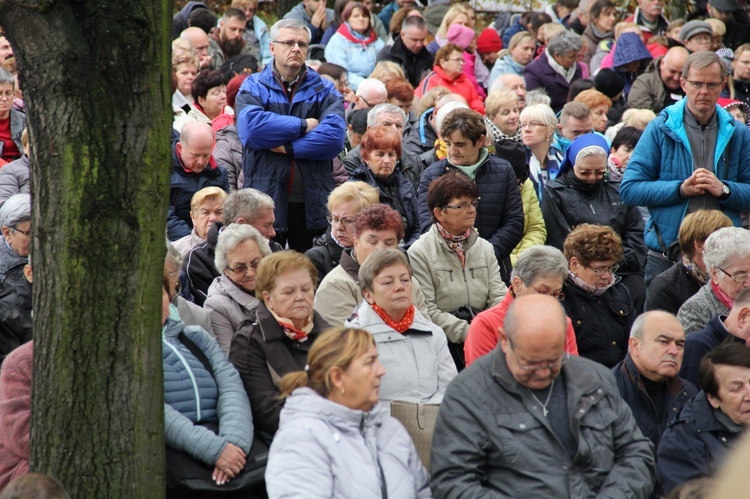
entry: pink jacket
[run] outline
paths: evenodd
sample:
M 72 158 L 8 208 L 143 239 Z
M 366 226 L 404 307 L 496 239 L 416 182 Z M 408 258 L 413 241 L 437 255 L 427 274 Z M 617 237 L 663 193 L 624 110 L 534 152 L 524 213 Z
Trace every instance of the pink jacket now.
M 6 358 L 0 371 L 0 493 L 14 479 L 29 472 L 30 428 L 31 385 L 32 377 L 33 351 L 33 342 L 28 342 L 10 353 Z

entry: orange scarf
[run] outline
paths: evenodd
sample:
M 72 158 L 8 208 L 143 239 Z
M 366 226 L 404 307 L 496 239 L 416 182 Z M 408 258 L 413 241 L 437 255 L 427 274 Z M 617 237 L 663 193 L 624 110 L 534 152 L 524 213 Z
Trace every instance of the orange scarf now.
M 387 325 L 396 331 L 402 334 L 410 328 L 413 322 L 415 315 L 415 307 L 411 305 L 401 320 L 397 322 L 388 315 L 381 307 L 374 303 L 370 305 L 371 307 Z

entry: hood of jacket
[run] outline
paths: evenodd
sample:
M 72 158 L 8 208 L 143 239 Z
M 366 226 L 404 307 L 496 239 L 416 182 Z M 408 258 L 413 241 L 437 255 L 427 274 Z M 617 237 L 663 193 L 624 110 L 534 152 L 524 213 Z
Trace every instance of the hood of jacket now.
M 645 60 L 652 60 L 653 57 L 639 37 L 634 33 L 623 33 L 618 40 L 614 48 L 613 65 L 616 68 L 633 62 Z
M 371 25 L 368 29 L 368 33 L 361 38 L 358 37 L 353 33 L 349 24 L 345 22 L 338 27 L 336 32 L 344 37 L 348 41 L 365 47 L 379 39 Z
M 687 98 L 683 98 L 682 100 L 662 110 L 661 115 L 665 117 L 664 125 L 665 127 L 665 132 L 675 140 L 681 142 L 690 152 L 690 146 L 683 122 Z M 714 164 L 719 164 L 720 155 L 723 154 L 730 140 L 734 133 L 735 123 L 735 119 L 726 111 L 716 104 L 716 108 L 718 123 L 718 135 L 715 147 L 715 153 Z M 719 178 L 723 178 L 723 171 L 722 174 Z
M 302 387 L 294 390 L 291 396 L 286 399 L 284 407 L 281 411 L 279 429 L 283 429 L 285 425 L 299 418 L 309 418 L 321 420 L 342 433 L 353 434 L 359 434 L 363 424 L 366 430 L 371 430 L 382 424 L 382 418 L 379 412 L 379 404 L 377 404 L 369 411 L 356 410 L 326 399 L 308 387 Z

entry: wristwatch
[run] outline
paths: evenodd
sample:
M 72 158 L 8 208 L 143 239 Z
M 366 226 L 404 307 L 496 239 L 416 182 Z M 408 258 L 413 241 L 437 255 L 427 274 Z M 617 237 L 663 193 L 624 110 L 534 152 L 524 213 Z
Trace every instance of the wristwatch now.
M 722 193 L 717 199 L 722 201 L 727 199 L 731 196 L 731 191 L 729 187 L 726 183 L 723 183 L 722 192 Z

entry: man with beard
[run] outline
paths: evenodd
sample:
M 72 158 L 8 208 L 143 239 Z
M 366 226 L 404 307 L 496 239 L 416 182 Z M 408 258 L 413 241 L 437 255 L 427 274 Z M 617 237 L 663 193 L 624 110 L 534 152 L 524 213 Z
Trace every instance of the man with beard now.
M 240 9 L 230 8 L 225 13 L 220 21 L 215 34 L 210 37 L 209 52 L 213 59 L 213 68 L 219 70 L 225 62 L 233 57 L 240 55 L 250 55 L 254 57 L 257 63 L 261 60 L 260 55 L 255 47 L 251 44 L 246 43 L 243 37 L 247 22 L 246 16 Z

